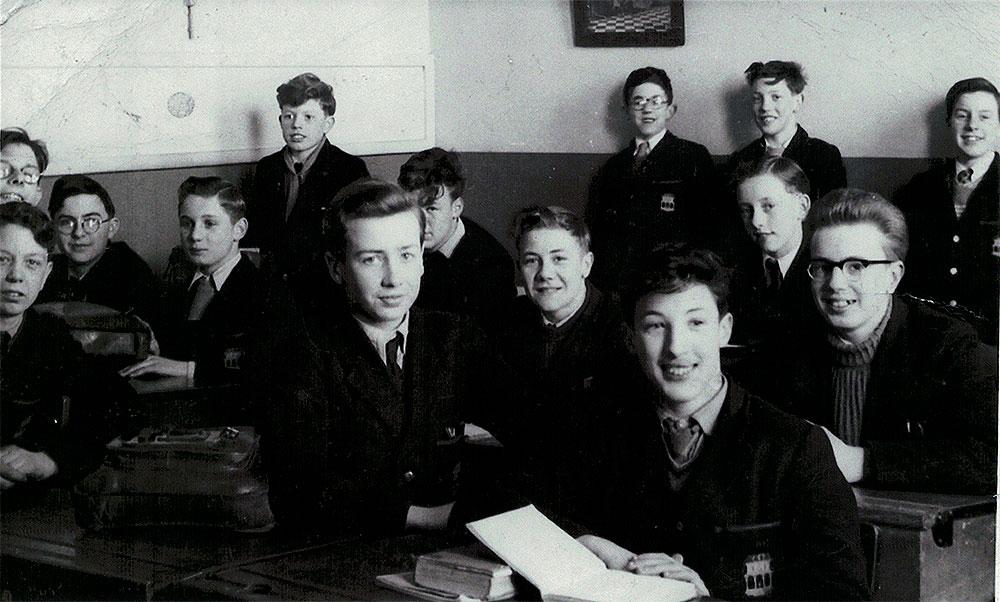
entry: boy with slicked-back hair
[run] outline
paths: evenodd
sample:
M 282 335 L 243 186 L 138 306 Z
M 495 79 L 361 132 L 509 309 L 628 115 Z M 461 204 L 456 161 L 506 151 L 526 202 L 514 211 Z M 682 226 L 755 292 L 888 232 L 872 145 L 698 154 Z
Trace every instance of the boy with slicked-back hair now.
M 632 125 L 635 136 L 628 147 L 611 157 L 598 172 L 593 180 L 586 212 L 586 220 L 593 238 L 593 250 L 596 257 L 592 280 L 607 291 L 619 290 L 625 272 L 638 256 L 663 242 L 688 242 L 717 248 L 735 233 L 735 212 L 723 205 L 713 160 L 704 145 L 676 137 L 669 131 L 668 124 L 678 110 L 671 80 L 663 70 L 655 67 L 644 67 L 629 73 L 622 90 L 624 112 Z
M 331 86 L 312 73 L 302 73 L 277 88 L 277 101 L 280 109 L 279 122 L 286 147 L 261 159 L 256 166 L 251 200 L 248 204 L 248 218 L 255 226 L 244 246 L 259 246 L 266 265 L 287 282 L 298 299 L 306 302 L 317 294 L 315 288 L 324 281 L 322 230 L 323 213 L 339 190 L 348 183 L 368 175 L 368 170 L 363 160 L 347 153 L 329 142 L 327 135 L 335 123 L 336 100 Z
M 737 170 L 741 164 L 752 164 L 769 155 L 779 155 L 793 160 L 802 168 L 811 183 L 810 198 L 816 200 L 831 190 L 846 186 L 846 174 L 839 148 L 820 139 L 811 137 L 798 122 L 798 115 L 804 100 L 803 92 L 807 82 L 801 65 L 797 62 L 773 60 L 765 63 L 755 62 L 744 71 L 751 94 L 751 104 L 752 116 L 762 136 L 736 152 L 730 158 L 729 172 Z

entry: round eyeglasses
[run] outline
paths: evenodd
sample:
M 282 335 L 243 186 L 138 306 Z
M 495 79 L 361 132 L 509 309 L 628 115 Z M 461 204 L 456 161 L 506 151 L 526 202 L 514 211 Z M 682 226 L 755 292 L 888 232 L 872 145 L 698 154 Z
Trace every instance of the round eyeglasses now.
M 811 279 L 819 281 L 825 281 L 831 279 L 835 269 L 838 267 L 849 281 L 859 281 L 865 269 L 871 265 L 888 264 L 896 263 L 896 260 L 871 260 L 856 258 L 848 258 L 837 262 L 821 259 L 811 260 L 807 266 L 807 272 Z
M 57 231 L 63 234 L 72 234 L 76 229 L 78 223 L 81 225 L 84 232 L 92 234 L 98 231 L 103 224 L 109 222 L 113 218 L 103 219 L 97 216 L 89 216 L 82 218 L 79 222 L 74 218 L 67 216 L 60 216 L 55 221 L 55 227 Z
M 7 180 L 11 178 L 16 174 L 19 174 L 22 181 L 28 184 L 37 184 L 40 180 L 41 174 L 35 167 L 26 167 L 18 169 L 5 161 L 0 161 L 0 178 Z
M 628 105 L 634 110 L 643 110 L 648 105 L 653 109 L 658 109 L 670 103 L 664 96 L 657 95 L 649 98 L 637 97 L 632 98 Z

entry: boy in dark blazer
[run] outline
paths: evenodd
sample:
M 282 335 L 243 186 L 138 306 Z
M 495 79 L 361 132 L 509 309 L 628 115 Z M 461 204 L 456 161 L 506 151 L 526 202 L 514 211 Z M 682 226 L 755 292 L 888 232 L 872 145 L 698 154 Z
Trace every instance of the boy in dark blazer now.
M 466 180 L 458 154 L 435 147 L 412 155 L 400 169 L 398 184 L 414 198 L 425 213 L 426 225 L 424 235 L 424 272 L 415 306 L 471 316 L 484 329 L 503 328 L 496 317 L 508 312 L 515 293 L 513 263 L 507 251 L 489 232 L 463 214 L 465 203 L 464 195 Z
M 722 598 L 769 597 L 783 599 L 868 599 L 868 591 L 854 495 L 836 467 L 830 445 L 822 430 L 773 407 L 726 377 L 721 371 L 720 348 L 728 342 L 734 322 L 726 303 L 727 278 L 723 267 L 711 252 L 668 246 L 653 251 L 638 267 L 625 306 L 633 308 L 632 343 L 638 360 L 632 388 L 623 397 L 623 414 L 608 430 L 615 462 L 605 469 L 612 473 L 605 534 L 616 544 L 590 536 L 582 540 L 613 568 L 695 582 L 702 594 Z
M 910 235 L 910 246 L 904 290 L 954 306 L 962 306 L 986 318 L 981 333 L 986 341 L 996 344 L 1000 317 L 1000 175 L 998 108 L 1000 93 L 992 83 L 983 78 L 971 78 L 955 83 L 946 95 L 946 117 L 956 149 L 956 158 L 939 163 L 927 171 L 916 175 L 896 194 L 896 202 L 906 217 Z
M 167 291 L 164 312 L 164 326 L 157 334 L 160 352 L 122 370 L 122 376 L 133 377 L 145 375 L 184 376 L 204 382 L 235 382 L 238 378 L 243 355 L 251 328 L 259 322 L 261 316 L 263 279 L 252 262 L 241 255 L 239 243 L 248 231 L 249 223 L 245 215 L 246 205 L 238 189 L 231 183 L 216 177 L 192 177 L 183 182 L 178 190 L 178 215 L 181 242 L 185 255 L 198 269 L 189 281 L 176 283 Z
M 811 137 L 798 122 L 798 113 L 803 103 L 806 80 L 800 64 L 794 62 L 774 60 L 766 63 L 754 62 L 744 73 L 751 90 L 753 119 L 763 136 L 736 152 L 730 157 L 729 170 L 732 174 L 743 164 L 756 162 L 769 155 L 786 157 L 795 161 L 807 176 L 811 185 L 810 198 L 815 201 L 831 190 L 846 186 L 846 174 L 839 148 L 820 139 Z
M 655 67 L 644 67 L 630 73 L 623 87 L 623 107 L 635 129 L 635 138 L 630 145 L 609 159 L 595 176 L 586 212 L 586 220 L 593 236 L 593 251 L 600 261 L 596 262 L 591 279 L 604 290 L 618 290 L 624 274 L 635 258 L 663 241 L 689 242 L 716 247 L 737 231 L 735 211 L 723 207 L 712 158 L 705 146 L 674 136 L 666 127 L 677 111 L 671 80 L 663 70 Z
M 306 302 L 319 293 L 313 288 L 324 276 L 322 230 L 323 214 L 338 191 L 347 184 L 359 178 L 368 176 L 368 170 L 363 160 L 347 153 L 329 142 L 326 135 L 334 127 L 336 104 L 332 88 L 312 73 L 303 73 L 278 87 L 279 122 L 285 143 L 284 149 L 260 159 L 255 169 L 252 199 L 248 206 L 248 218 L 256 226 L 245 246 L 261 248 L 264 263 L 290 285 L 297 298 Z
M 254 356 L 263 449 L 270 470 L 271 504 L 277 519 L 285 528 L 328 533 L 398 533 L 408 528 L 438 529 L 447 526 L 458 494 L 460 454 L 464 422 L 472 420 L 491 429 L 491 405 L 508 390 L 511 379 L 497 358 L 486 349 L 481 332 L 465 317 L 412 307 L 421 287 L 424 214 L 397 186 L 376 180 L 361 180 L 341 190 L 326 221 L 326 259 L 342 296 L 325 299 L 325 307 L 306 308 L 300 328 L 271 328 L 260 355 Z

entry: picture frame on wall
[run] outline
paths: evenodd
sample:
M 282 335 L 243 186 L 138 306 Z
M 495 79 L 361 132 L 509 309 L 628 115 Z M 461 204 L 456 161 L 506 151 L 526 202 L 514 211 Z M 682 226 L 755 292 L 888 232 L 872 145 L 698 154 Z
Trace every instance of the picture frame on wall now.
M 683 0 L 572 0 L 574 43 L 580 47 L 634 47 L 657 46 L 682 46 L 685 40 L 683 6 Z

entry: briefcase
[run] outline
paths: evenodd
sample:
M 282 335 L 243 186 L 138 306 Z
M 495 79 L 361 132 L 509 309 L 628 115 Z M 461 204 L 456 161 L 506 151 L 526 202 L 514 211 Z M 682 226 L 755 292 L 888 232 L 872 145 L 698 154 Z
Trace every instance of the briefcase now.
M 259 439 L 253 427 L 208 427 L 200 429 L 143 429 L 137 436 L 127 440 L 117 438 L 107 445 L 107 452 L 102 466 L 75 486 L 73 497 L 77 524 L 86 529 L 101 529 L 115 527 L 181 525 L 216 527 L 241 531 L 262 531 L 273 527 L 274 520 L 268 504 L 268 489 L 258 453 Z
M 972 496 L 906 492 L 890 492 L 856 489 L 860 518 L 866 532 L 865 543 L 874 600 L 991 600 L 994 592 L 996 499 L 988 496 Z

